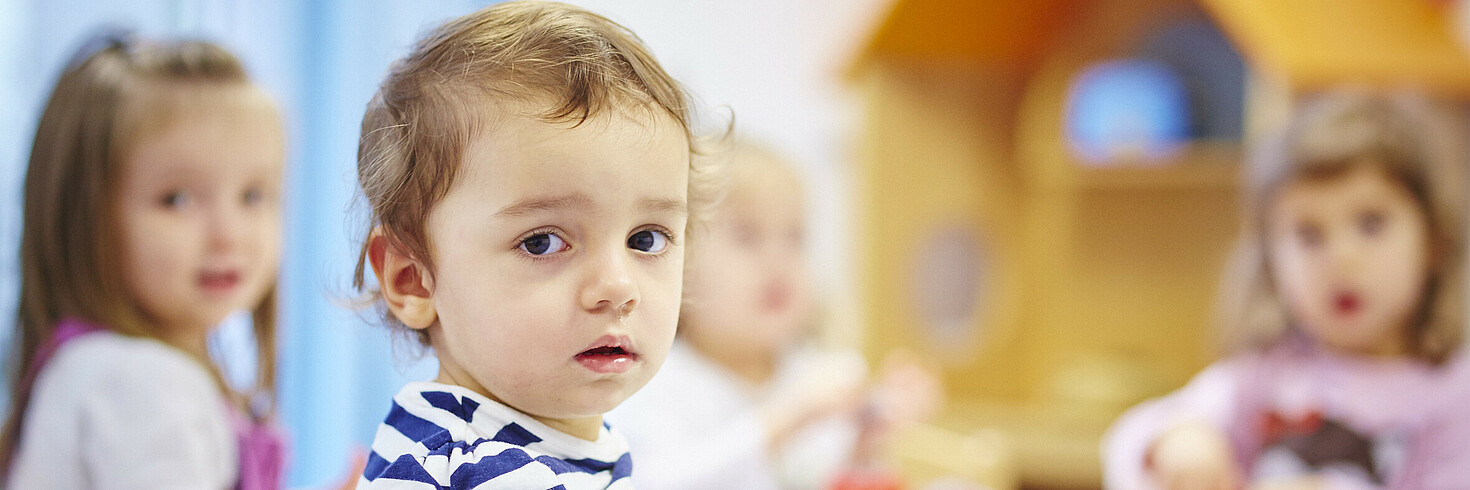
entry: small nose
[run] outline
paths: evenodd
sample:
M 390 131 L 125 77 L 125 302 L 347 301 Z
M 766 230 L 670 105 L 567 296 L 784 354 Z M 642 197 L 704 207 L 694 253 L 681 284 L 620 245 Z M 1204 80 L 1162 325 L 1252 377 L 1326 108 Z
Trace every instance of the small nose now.
M 1335 233 L 1327 238 L 1327 245 L 1330 256 L 1336 261 L 1350 260 L 1356 256 L 1360 250 L 1362 245 L 1360 238 L 1348 233 Z
M 584 308 L 590 312 L 599 313 L 606 311 L 614 312 L 621 318 L 631 313 L 639 302 L 639 291 L 632 274 L 629 253 L 619 246 L 617 250 L 598 254 L 592 257 L 586 284 L 583 289 L 580 300 Z
M 226 199 L 214 202 L 208 215 L 208 229 L 211 247 L 218 251 L 229 251 L 236 247 L 245 234 L 245 212 L 239 204 Z

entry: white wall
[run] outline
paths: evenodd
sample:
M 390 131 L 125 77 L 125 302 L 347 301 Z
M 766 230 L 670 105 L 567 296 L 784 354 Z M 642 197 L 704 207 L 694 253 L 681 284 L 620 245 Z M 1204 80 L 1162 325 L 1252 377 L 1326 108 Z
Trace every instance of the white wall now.
M 839 328 L 851 326 L 855 258 L 852 225 L 854 219 L 852 151 L 859 108 L 855 94 L 845 85 L 841 75 L 890 5 L 889 0 L 752 0 L 718 1 L 663 0 L 569 0 L 611 18 L 636 32 L 650 47 L 667 70 L 693 92 L 705 110 L 727 105 L 734 114 L 738 134 L 774 146 L 804 168 L 809 178 L 812 227 L 810 238 L 814 271 L 833 305 L 847 311 L 834 311 Z M 719 116 L 724 112 L 707 110 L 710 115 Z

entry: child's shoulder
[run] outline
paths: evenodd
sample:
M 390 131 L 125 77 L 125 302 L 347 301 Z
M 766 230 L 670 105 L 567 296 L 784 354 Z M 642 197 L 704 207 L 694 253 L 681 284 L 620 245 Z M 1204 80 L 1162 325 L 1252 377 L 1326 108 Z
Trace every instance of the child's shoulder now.
M 1448 396 L 1454 396 L 1470 401 L 1470 356 L 1462 349 L 1453 354 L 1434 370 L 1432 375 Z
M 80 459 L 89 455 L 115 455 L 89 462 L 99 468 L 112 468 L 138 461 L 185 461 L 188 469 L 217 468 L 222 481 L 232 473 L 237 444 L 228 422 L 227 402 L 205 368 L 182 352 L 161 343 L 104 331 L 87 334 L 68 341 L 40 372 L 30 398 L 20 447 L 26 447 L 32 461 Z M 48 462 L 33 467 L 47 469 Z
M 49 379 L 72 385 L 76 388 L 117 386 L 135 389 L 150 386 L 172 387 L 214 394 L 217 390 L 209 372 L 201 363 L 178 349 L 153 339 L 125 335 L 107 331 L 98 331 L 72 340 L 62 347 L 42 371 L 38 383 L 44 384 Z
M 602 488 L 613 482 L 624 484 L 631 467 L 626 445 L 620 436 L 605 430 L 599 441 L 582 441 L 548 427 L 521 413 L 462 387 L 429 382 L 409 383 L 396 395 L 391 409 L 376 437 L 364 476 L 370 485 L 401 481 L 432 482 L 453 476 L 458 481 L 475 481 L 468 488 L 490 480 L 507 488 L 548 488 L 565 484 L 567 488 L 582 488 L 581 479 Z

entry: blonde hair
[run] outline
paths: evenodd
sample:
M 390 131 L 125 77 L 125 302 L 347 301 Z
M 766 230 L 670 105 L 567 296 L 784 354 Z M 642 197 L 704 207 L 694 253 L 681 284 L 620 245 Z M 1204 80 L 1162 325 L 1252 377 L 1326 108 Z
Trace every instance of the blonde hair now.
M 24 192 L 24 222 L 20 246 L 21 288 L 13 352 L 20 359 L 11 375 L 11 412 L 0 436 L 0 473 L 6 473 L 22 426 L 31 388 L 24 376 L 33 369 L 39 347 L 50 338 L 63 318 L 79 318 L 127 335 L 154 337 L 146 316 L 124 286 L 115 217 L 112 210 L 120 175 L 132 147 L 176 118 L 185 102 L 179 94 L 181 87 L 249 87 L 249 81 L 239 61 L 226 50 L 206 42 L 136 41 L 125 34 L 111 33 L 88 42 L 61 75 L 39 121 L 27 171 Z M 274 285 L 251 311 L 258 348 L 257 388 L 268 395 L 274 388 Z
M 1411 356 L 1439 364 L 1455 352 L 1463 339 L 1463 278 L 1464 230 L 1461 220 L 1462 186 L 1457 139 L 1423 100 L 1405 94 L 1388 95 L 1353 91 L 1326 93 L 1302 108 L 1284 133 L 1264 147 L 1248 170 L 1243 235 L 1227 271 L 1222 292 L 1221 320 L 1230 348 L 1266 348 L 1293 334 L 1287 310 L 1271 278 L 1271 260 L 1267 252 L 1267 216 L 1280 191 L 1292 182 L 1333 178 L 1360 166 L 1370 166 L 1409 193 L 1425 217 L 1430 237 L 1431 263 L 1423 299 L 1412 317 L 1407 345 Z
M 540 104 L 545 110 L 521 115 L 577 125 L 611 108 L 641 107 L 657 118 L 661 112 L 679 122 L 690 142 L 691 164 L 689 191 L 691 220 L 703 206 L 710 173 L 696 149 L 690 98 L 681 86 L 665 72 L 635 34 L 608 19 L 575 6 L 552 2 L 512 1 L 495 5 L 450 21 L 425 35 L 409 54 L 395 62 L 365 111 L 358 151 L 358 179 L 371 212 L 366 235 L 379 226 L 392 245 L 423 264 L 432 275 L 434 268 L 424 225 L 431 210 L 451 189 L 469 140 L 485 125 L 491 108 L 505 110 L 522 103 Z M 364 291 L 368 264 L 365 238 L 352 283 L 360 291 Z M 380 311 L 384 323 L 396 332 L 409 330 L 387 311 Z M 368 302 L 382 307 L 381 291 L 368 291 Z M 416 331 L 420 345 L 428 345 L 426 331 Z

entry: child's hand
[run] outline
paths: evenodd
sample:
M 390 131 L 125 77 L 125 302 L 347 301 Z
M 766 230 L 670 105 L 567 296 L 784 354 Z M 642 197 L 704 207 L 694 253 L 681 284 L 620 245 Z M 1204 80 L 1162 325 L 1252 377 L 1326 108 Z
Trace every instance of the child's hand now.
M 1224 433 L 1215 427 L 1198 423 L 1178 426 L 1164 433 L 1155 443 L 1149 454 L 1150 468 L 1156 482 L 1164 488 L 1172 490 L 1233 490 L 1241 488 L 1241 472 Z
M 897 351 L 885 357 L 883 365 L 871 390 L 872 401 L 875 406 L 877 420 L 871 421 L 886 428 L 897 427 L 923 420 L 933 415 L 943 403 L 944 393 L 938 374 L 938 369 L 920 362 L 911 352 Z
M 356 487 L 363 474 L 367 459 L 367 450 L 361 446 L 357 446 L 351 451 L 347 474 L 340 481 L 336 488 L 340 490 L 352 490 Z
M 864 387 L 864 370 L 859 357 L 824 356 L 818 360 L 802 366 L 791 383 L 785 383 L 781 392 L 772 394 L 761 409 L 768 431 L 768 442 L 773 447 L 779 447 L 787 437 L 812 421 L 846 412 L 855 413 L 860 404 Z
M 898 351 L 886 356 L 875 381 L 868 388 L 866 404 L 859 418 L 860 427 L 853 454 L 854 464 L 863 466 L 888 457 L 893 444 L 892 437 L 898 430 L 932 416 L 942 402 L 943 390 L 937 374 L 938 369 L 920 362 L 918 358 L 905 351 Z

